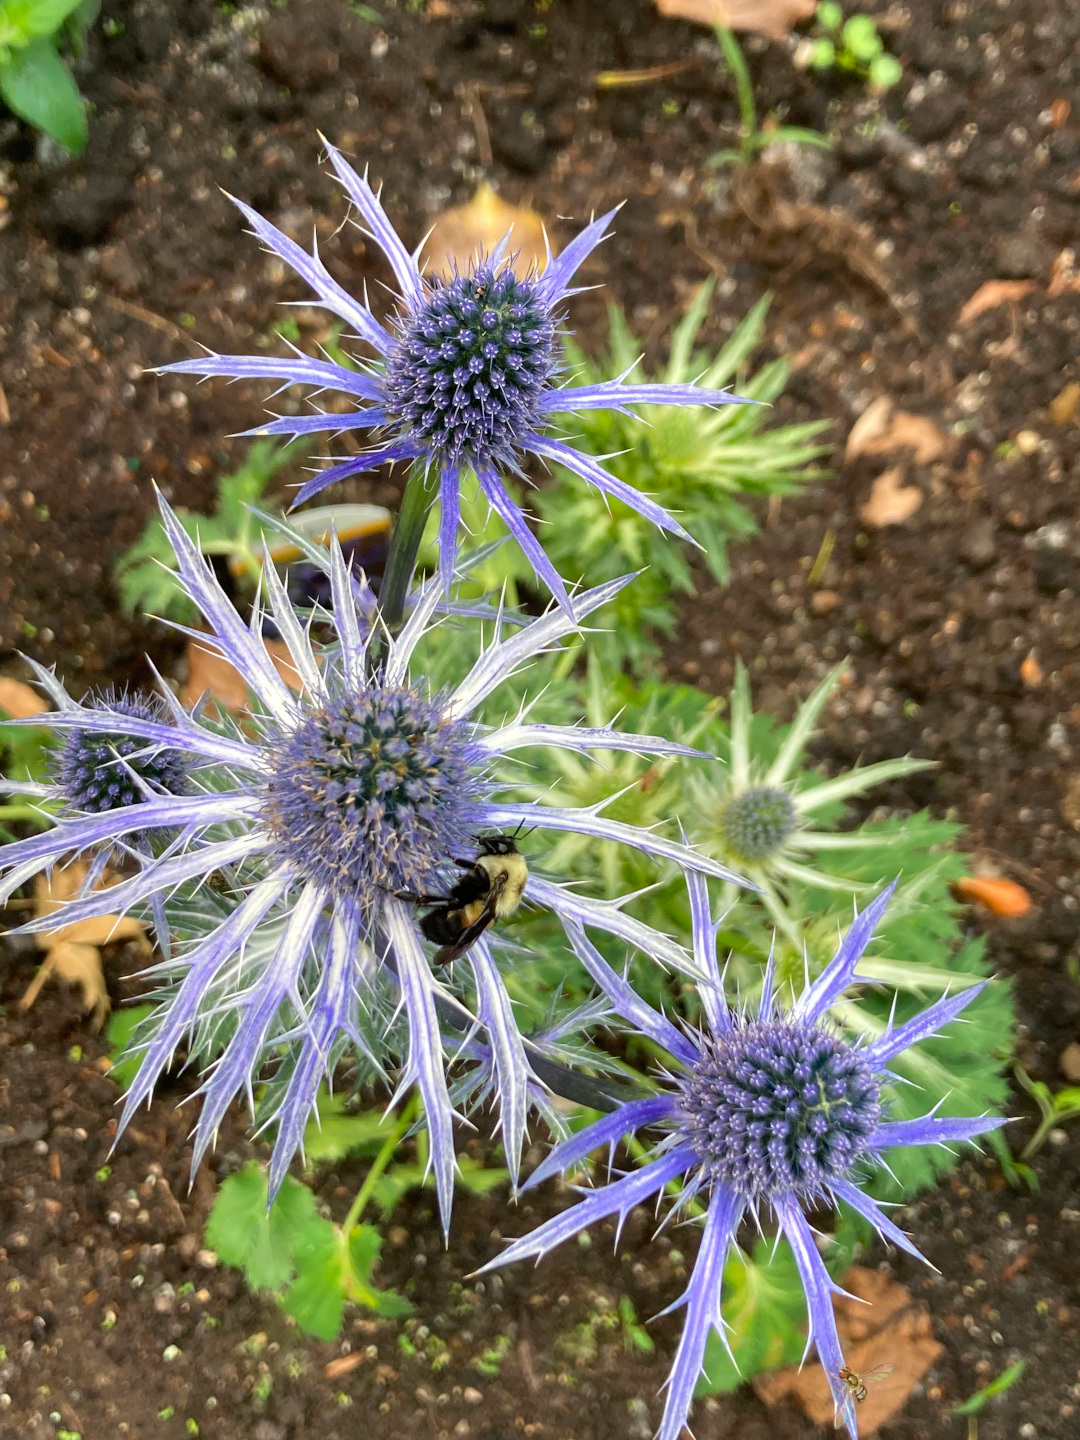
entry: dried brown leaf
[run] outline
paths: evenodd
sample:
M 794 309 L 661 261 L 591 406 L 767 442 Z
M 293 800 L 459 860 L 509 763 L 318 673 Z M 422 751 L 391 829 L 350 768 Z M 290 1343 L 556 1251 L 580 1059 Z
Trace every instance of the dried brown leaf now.
M 933 1338 L 929 1313 L 915 1302 L 910 1292 L 879 1272 L 855 1265 L 846 1271 L 839 1282 L 852 1297 L 836 1296 L 834 1303 L 838 1329 L 847 1367 L 858 1374 L 884 1363 L 894 1367 L 885 1378 L 867 1387 L 867 1398 L 856 1407 L 860 1434 L 868 1436 L 900 1411 L 917 1384 L 942 1353 L 943 1346 Z M 757 1377 L 753 1386 L 766 1405 L 772 1406 L 790 1397 L 795 1399 L 815 1423 L 832 1426 L 835 1409 L 828 1380 L 820 1364 L 814 1363 L 803 1368 L 789 1367 Z
M 84 1011 L 91 1015 L 92 1028 L 99 1030 L 109 1013 L 110 1003 L 105 983 L 100 952 L 96 946 L 72 941 L 62 941 L 51 948 L 30 985 L 21 997 L 20 1006 L 25 1012 L 32 1006 L 47 979 L 54 976 L 68 984 L 78 985 L 82 992 Z
M 1067 291 L 1080 291 L 1080 269 L 1078 269 L 1076 251 L 1071 248 L 1064 248 L 1056 257 L 1053 263 L 1050 281 L 1046 292 L 1052 298 L 1056 298 Z
M 859 516 L 863 523 L 872 528 L 903 524 L 915 514 L 923 502 L 923 493 L 918 487 L 905 484 L 906 473 L 902 467 L 892 467 L 877 477 L 873 484 L 869 498 L 859 509 Z
M 4 712 L 8 718 L 23 719 L 48 712 L 48 703 L 34 690 L 24 683 L 9 677 L 0 676 L 0 711 Z
M 246 682 L 232 664 L 214 647 L 209 636 L 206 641 L 188 639 L 186 651 L 188 676 L 180 695 L 182 703 L 191 708 L 207 693 L 214 703 L 220 705 L 236 716 L 248 712 L 250 696 Z M 264 642 L 275 667 L 285 683 L 298 693 L 302 688 L 302 683 L 284 642 L 270 639 Z
M 795 24 L 813 14 L 816 8 L 816 0 L 654 0 L 661 15 L 667 18 L 683 19 L 712 27 L 718 24 L 734 30 L 757 32 L 774 40 L 783 40 Z
M 488 254 L 510 233 L 508 254 L 512 256 L 514 273 L 521 277 L 544 268 L 547 262 L 548 252 L 543 222 L 537 212 L 507 204 L 486 181 L 481 183 L 471 201 L 464 205 L 447 210 L 439 216 L 424 246 L 424 268 L 426 273 L 448 279 L 458 272 L 469 269 L 478 256 Z
M 1066 425 L 1076 419 L 1080 408 L 1080 383 L 1074 381 L 1067 384 L 1054 398 L 1048 406 L 1050 417 L 1055 424 Z M 2 694 L 0 694 L 0 703 L 2 703 Z
M 961 309 L 957 322 L 961 327 L 969 324 L 985 312 L 1007 303 L 1015 303 L 1022 299 L 1035 289 L 1035 283 L 1030 280 L 1006 280 L 995 279 L 986 282 L 978 288 Z
M 917 463 L 926 464 L 938 459 L 950 448 L 949 438 L 927 417 L 895 410 L 889 397 L 882 396 L 875 399 L 858 418 L 852 428 L 845 449 L 845 463 L 864 455 L 885 455 L 901 449 L 912 450 Z

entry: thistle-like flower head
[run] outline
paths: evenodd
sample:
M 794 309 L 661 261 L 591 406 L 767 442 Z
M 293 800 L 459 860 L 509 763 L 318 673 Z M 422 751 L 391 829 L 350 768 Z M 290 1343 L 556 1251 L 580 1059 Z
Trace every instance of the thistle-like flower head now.
M 531 1176 L 528 1185 L 573 1168 L 594 1150 L 615 1144 L 645 1126 L 664 1132 L 646 1166 L 588 1194 L 582 1202 L 511 1245 L 494 1264 L 539 1255 L 595 1222 L 617 1214 L 620 1227 L 631 1209 L 681 1179 L 683 1198 L 707 1202 L 704 1236 L 684 1299 L 686 1320 L 669 1383 L 658 1440 L 677 1440 L 686 1422 L 711 1328 L 726 1342 L 720 1283 L 725 1260 L 746 1211 L 759 1220 L 769 1211 L 792 1247 L 806 1293 L 810 1323 L 807 1349 L 815 1343 L 842 1421 L 858 1440 L 853 1401 L 839 1375 L 844 1365 L 831 1299 L 838 1291 L 819 1253 L 806 1213 L 825 1203 L 844 1202 L 874 1226 L 883 1238 L 918 1256 L 912 1242 L 859 1186 L 863 1173 L 893 1147 L 964 1141 L 1005 1123 L 990 1117 L 891 1120 L 884 1092 L 890 1059 L 951 1023 L 984 986 L 977 985 L 937 1002 L 907 1022 L 857 1044 L 843 1037 L 829 1022 L 828 1010 L 842 995 L 892 893 L 891 887 L 856 917 L 830 964 L 785 1014 L 776 1006 L 770 972 L 756 1014 L 732 1012 L 725 1001 L 706 883 L 700 875 L 688 874 L 696 962 L 709 979 L 700 992 L 708 1027 L 700 1032 L 680 1029 L 640 1000 L 576 926 L 569 929 L 576 951 L 619 1015 L 669 1053 L 673 1062 L 660 1094 L 630 1102 L 558 1146 Z
M 126 733 L 122 723 L 115 732 L 70 731 L 53 759 L 54 781 L 66 812 L 98 814 L 143 802 L 149 793 L 180 795 L 184 792 L 186 776 L 185 756 L 179 751 L 148 746 L 146 742 Z M 91 696 L 83 703 L 89 708 L 150 722 L 162 719 L 163 708 L 156 698 L 110 691 L 98 697 Z
M 133 848 L 141 870 L 105 892 L 80 896 L 65 909 L 64 922 L 179 897 L 172 913 L 198 911 L 198 887 L 214 874 L 233 899 L 220 907 L 211 890 L 195 923 L 176 924 L 181 946 L 159 969 L 164 995 L 126 1102 L 125 1124 L 184 1040 L 208 1064 L 193 1161 L 198 1164 L 236 1092 L 247 1089 L 271 1053 L 278 1059 L 271 1189 L 276 1191 L 312 1110 L 317 1089 L 347 1038 L 374 1063 L 398 1063 L 401 1087 L 416 1083 L 422 1095 L 443 1216 L 448 1218 L 454 1171 L 453 1114 L 443 1060 L 443 1020 L 456 1020 L 455 1051 L 464 1026 L 484 1028 L 499 1098 L 504 1144 L 513 1169 L 521 1152 L 534 1075 L 487 935 L 471 946 L 461 963 L 462 980 L 431 970 L 417 909 L 445 897 L 478 856 L 481 838 L 536 826 L 627 843 L 655 857 L 736 881 L 733 871 L 678 844 L 589 808 L 569 809 L 499 798 L 494 765 L 521 750 L 547 744 L 578 751 L 632 749 L 655 755 L 697 754 L 668 740 L 594 727 L 531 724 L 524 713 L 492 728 L 474 718 L 476 707 L 523 664 L 570 634 L 625 582 L 619 581 L 573 596 L 569 613 L 558 609 L 519 626 L 502 626 L 453 690 L 433 690 L 413 669 L 414 651 L 437 620 L 443 590 L 434 582 L 419 593 L 401 633 L 386 637 L 367 582 L 350 574 L 336 541 L 324 556 L 333 605 L 315 616 L 330 634 L 323 645 L 301 624 L 273 567 L 264 570 L 270 616 L 303 686 L 298 694 L 285 685 L 265 646 L 261 602 L 245 626 L 190 538 L 163 502 L 163 522 L 176 553 L 180 580 L 210 628 L 198 641 L 224 655 L 246 681 L 253 699 L 243 727 L 185 711 L 167 691 L 163 716 L 131 703 L 76 705 L 48 671 L 37 670 L 59 709 L 49 717 L 75 755 L 124 752 L 133 766 L 180 755 L 187 773 L 184 794 L 149 785 L 118 807 L 71 815 L 51 831 L 0 849 L 0 899 L 68 852 L 94 851 L 137 835 L 157 842 Z M 532 873 L 524 901 L 552 909 L 566 924 L 602 927 L 671 964 L 694 967 L 682 949 L 620 911 Z M 385 1016 L 401 1011 L 408 1025 L 401 1055 L 387 1052 Z M 383 637 L 378 660 L 368 642 L 377 630 Z M 26 929 L 56 928 L 55 916 Z M 475 995 L 475 1017 L 462 1001 Z
M 452 578 L 460 512 L 459 487 L 464 470 L 474 471 L 485 498 L 519 542 L 531 566 L 563 607 L 569 609 L 567 589 L 501 481 L 507 471 L 520 474 L 528 454 L 566 467 L 608 497 L 622 501 L 650 522 L 690 540 L 679 521 L 639 490 L 610 474 L 598 461 L 548 432 L 560 414 L 645 404 L 719 406 L 740 400 L 727 391 L 685 383 L 626 384 L 616 380 L 574 387 L 560 386 L 556 336 L 573 274 L 604 237 L 615 211 L 593 221 L 540 273 L 516 277 L 507 252 L 510 238 L 449 281 L 427 279 L 392 227 L 375 192 L 332 146 L 326 145 L 331 165 L 369 234 L 384 251 L 398 282 L 400 306 L 385 324 L 334 280 L 316 253 L 310 254 L 240 201 L 236 202 L 259 238 L 310 285 L 318 303 L 345 322 L 376 358 L 358 370 L 297 354 L 278 358 L 209 355 L 166 367 L 175 373 L 266 379 L 343 393 L 358 405 L 354 412 L 277 418 L 250 433 L 294 435 L 371 429 L 379 439 L 369 451 L 318 472 L 298 493 L 297 504 L 338 481 L 389 462 L 405 461 L 437 471 L 441 481 L 440 573 L 446 590 Z
M 790 945 L 801 946 L 802 938 L 783 900 L 790 883 L 859 895 L 870 887 L 825 869 L 815 857 L 858 850 L 868 843 L 860 834 L 839 834 L 828 827 L 843 803 L 884 782 L 927 768 L 931 762 L 906 756 L 856 768 L 827 781 L 800 769 L 803 753 L 843 673 L 843 665 L 831 670 L 801 705 L 778 745 L 763 744 L 754 717 L 747 671 L 739 662 L 731 695 L 728 762 L 689 780 L 689 789 L 695 803 L 690 835 L 697 848 L 732 865 L 753 880 L 760 889 L 771 920 Z

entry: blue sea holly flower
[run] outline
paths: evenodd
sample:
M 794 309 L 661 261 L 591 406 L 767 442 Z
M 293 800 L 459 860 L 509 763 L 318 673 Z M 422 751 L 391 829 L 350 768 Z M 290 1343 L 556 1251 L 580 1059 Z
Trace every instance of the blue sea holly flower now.
M 440 571 L 447 590 L 452 579 L 460 512 L 459 488 L 464 472 L 473 471 L 488 502 L 520 544 L 532 567 L 565 609 L 569 604 L 565 586 L 501 480 L 506 472 L 521 476 L 526 455 L 560 464 L 657 525 L 685 539 L 692 539 L 667 511 L 550 431 L 562 413 L 639 405 L 722 405 L 740 401 L 729 392 L 684 384 L 606 382 L 572 388 L 562 384 L 557 332 L 574 273 L 606 235 L 614 210 L 591 222 L 542 272 L 516 277 L 507 252 L 509 237 L 492 253 L 449 280 L 426 277 L 393 229 L 374 190 L 329 143 L 327 155 L 368 236 L 380 246 L 393 269 L 399 292 L 398 308 L 381 324 L 365 301 L 350 295 L 329 273 L 317 253 L 310 254 L 240 200 L 235 202 L 268 249 L 288 263 L 315 293 L 317 303 L 343 321 L 374 356 L 357 369 L 304 356 L 208 356 L 163 367 L 173 373 L 276 381 L 344 394 L 356 407 L 352 412 L 279 417 L 250 434 L 291 436 L 370 430 L 377 438 L 372 448 L 317 473 L 296 495 L 297 505 L 339 481 L 389 462 L 406 461 L 438 472 L 441 507 Z
M 399 1086 L 418 1085 L 423 1098 L 442 1213 L 448 1218 L 454 1168 L 453 1115 L 444 1068 L 439 1003 L 445 1001 L 471 1020 L 440 970 L 432 970 L 417 919 L 419 897 L 444 897 L 478 854 L 480 838 L 538 826 L 627 843 L 656 858 L 732 881 L 733 871 L 651 831 L 605 817 L 598 808 L 564 809 L 499 797 L 494 767 L 512 754 L 538 745 L 639 750 L 660 756 L 698 753 L 668 740 L 600 728 L 530 724 L 527 712 L 496 728 L 474 720 L 474 710 L 505 678 L 573 632 L 626 582 L 618 581 L 571 596 L 569 606 L 507 629 L 500 625 L 456 689 L 436 692 L 410 670 L 413 652 L 435 622 L 443 591 L 435 580 L 417 594 L 408 620 L 395 637 L 383 633 L 379 658 L 367 646 L 379 620 L 367 582 L 350 575 L 336 540 L 326 556 L 333 610 L 314 615 L 332 627 L 332 641 L 318 647 L 299 619 L 273 566 L 263 571 L 270 615 L 303 687 L 298 695 L 285 684 L 265 646 L 261 600 L 246 625 L 165 502 L 161 509 L 182 585 L 209 628 L 188 633 L 232 662 L 253 695 L 243 727 L 185 710 L 166 690 L 167 720 L 125 708 L 76 705 L 50 673 L 35 667 L 57 705 L 49 724 L 74 737 L 110 737 L 115 750 L 133 740 L 149 754 L 185 756 L 186 790 L 178 796 L 149 788 L 131 804 L 70 815 L 49 832 L 0 848 L 0 900 L 63 856 L 117 843 L 133 834 L 162 836 L 137 873 L 104 893 L 81 896 L 64 909 L 64 923 L 149 903 L 217 876 L 234 898 L 216 923 L 174 957 L 172 1002 L 164 1007 L 124 1106 L 125 1124 L 182 1043 L 211 1026 L 219 1042 L 205 1080 L 192 1163 L 198 1165 L 232 1099 L 251 1082 L 280 1040 L 289 1044 L 290 1080 L 279 1100 L 271 1179 L 276 1188 L 300 1140 L 336 1037 L 358 1029 L 354 1017 L 376 966 L 393 972 L 409 1033 Z M 479 1022 L 491 1044 L 508 1162 L 515 1168 L 524 1136 L 530 1069 L 505 988 L 489 946 L 477 943 L 467 952 Z M 523 899 L 551 909 L 568 925 L 599 926 L 677 966 L 688 962 L 682 949 L 607 902 L 594 901 L 540 875 L 531 875 Z M 56 915 L 25 929 L 56 928 Z
M 807 1298 L 809 1321 L 807 1352 L 815 1344 L 841 1420 L 859 1440 L 853 1401 L 839 1375 L 844 1365 L 831 1298 L 841 1292 L 824 1267 L 807 1214 L 827 1203 L 844 1202 L 875 1227 L 883 1238 L 921 1259 L 912 1242 L 859 1186 L 860 1173 L 882 1162 L 882 1153 L 899 1146 L 943 1144 L 971 1139 L 1006 1122 L 990 1117 L 891 1120 L 885 1092 L 890 1059 L 953 1021 L 983 986 L 971 986 L 868 1042 L 854 1043 L 828 1022 L 829 1009 L 853 982 L 853 971 L 888 903 L 892 887 L 857 915 L 830 964 L 786 1013 L 776 1006 L 770 972 L 756 1013 L 729 1010 L 716 957 L 716 934 L 704 878 L 689 873 L 695 960 L 710 980 L 700 991 L 708 1026 L 700 1031 L 680 1029 L 644 1003 L 606 963 L 580 929 L 570 928 L 576 950 L 621 1017 L 668 1052 L 673 1062 L 661 1094 L 629 1102 L 556 1147 L 527 1181 L 527 1188 L 576 1166 L 599 1147 L 612 1147 L 641 1128 L 666 1131 L 645 1167 L 587 1194 L 587 1198 L 508 1247 L 492 1265 L 543 1255 L 560 1242 L 615 1214 L 620 1228 L 630 1211 L 682 1180 L 681 1204 L 695 1198 L 707 1206 L 702 1240 L 689 1285 L 678 1303 L 687 1315 L 669 1381 L 658 1440 L 678 1440 L 687 1418 L 711 1329 L 727 1344 L 720 1292 L 724 1263 L 743 1217 L 769 1211 L 793 1250 Z

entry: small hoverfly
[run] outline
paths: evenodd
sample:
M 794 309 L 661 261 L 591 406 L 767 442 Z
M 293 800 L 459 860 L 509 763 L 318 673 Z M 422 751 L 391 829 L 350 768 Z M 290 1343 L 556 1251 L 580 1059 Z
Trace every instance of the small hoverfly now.
M 893 1372 L 894 1366 L 890 1364 L 882 1364 L 860 1373 L 854 1371 L 846 1367 L 841 1367 L 838 1373 L 839 1378 L 845 1387 L 847 1393 L 857 1405 L 867 1398 L 867 1383 L 876 1383 L 882 1381 Z M 842 1412 L 838 1411 L 834 1423 L 834 1428 L 839 1429 L 844 1423 Z

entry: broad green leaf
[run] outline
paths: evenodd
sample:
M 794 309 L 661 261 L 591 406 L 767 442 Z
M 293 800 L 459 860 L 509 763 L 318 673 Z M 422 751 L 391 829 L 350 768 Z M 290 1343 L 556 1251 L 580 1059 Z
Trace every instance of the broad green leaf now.
M 386 1318 L 397 1318 L 411 1312 L 413 1307 L 406 1299 L 393 1290 L 381 1290 L 371 1284 L 371 1275 L 379 1259 L 383 1238 L 372 1225 L 356 1225 L 349 1236 L 349 1252 L 351 1275 L 348 1297 Z
M 207 1224 L 206 1241 L 225 1263 L 243 1269 L 249 1285 L 256 1289 L 277 1289 L 288 1283 L 295 1270 L 294 1257 L 301 1236 L 317 1217 L 315 1197 L 308 1188 L 287 1176 L 271 1210 L 267 1211 L 267 1179 L 261 1167 L 251 1164 L 226 1179 L 220 1190 Z
M 699 1395 L 729 1392 L 757 1373 L 799 1361 L 805 1344 L 805 1298 L 794 1257 L 786 1241 L 760 1240 L 752 1258 L 736 1252 L 730 1255 L 723 1272 L 723 1314 L 730 1328 L 727 1337 L 735 1364 L 717 1335 L 711 1333 L 707 1343 L 702 1377 L 695 1392 Z
M 284 1307 L 306 1333 L 323 1340 L 334 1340 L 340 1332 L 350 1268 L 347 1240 L 332 1222 L 315 1215 L 298 1235 L 295 1251 L 297 1277 L 287 1291 L 283 1301 Z
M 0 46 L 19 48 L 36 38 L 53 36 L 65 19 L 80 6 L 83 0 L 0 0 Z
M 84 103 L 72 76 L 49 39 L 39 38 L 14 51 L 0 70 L 0 94 L 12 111 L 75 153 L 81 152 L 87 141 L 87 126 Z

